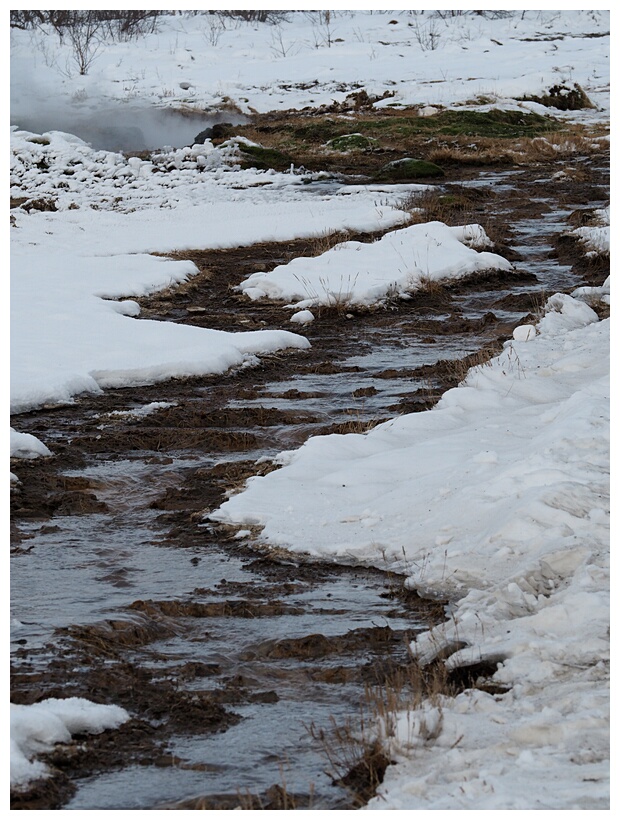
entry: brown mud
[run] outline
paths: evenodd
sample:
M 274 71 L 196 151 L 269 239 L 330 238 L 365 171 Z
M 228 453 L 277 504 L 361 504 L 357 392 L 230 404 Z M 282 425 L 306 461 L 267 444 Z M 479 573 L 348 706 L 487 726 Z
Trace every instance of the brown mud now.
M 138 514 L 160 549 L 174 551 L 193 583 L 161 596 L 144 595 L 134 568 L 114 558 L 101 558 L 101 583 L 127 596 L 103 617 L 65 624 L 40 640 L 17 639 L 12 657 L 12 702 L 29 704 L 51 697 L 76 696 L 125 706 L 132 719 L 113 732 L 78 737 L 44 757 L 54 775 L 12 795 L 12 809 L 132 807 L 130 802 L 82 804 L 74 797 L 110 775 L 108 790 L 119 789 L 115 776 L 126 771 L 173 772 L 188 779 L 184 789 L 134 804 L 139 808 L 236 809 L 356 808 L 373 794 L 389 761 L 370 743 L 355 749 L 345 771 L 331 771 L 325 788 L 273 776 L 261 786 L 234 780 L 217 754 L 195 752 L 191 738 L 225 738 L 258 710 L 262 715 L 313 687 L 341 688 L 350 713 L 354 714 L 368 686 L 385 686 L 411 664 L 406 645 L 414 633 L 442 619 L 443 608 L 404 590 L 398 580 L 378 571 L 305 561 L 276 550 L 268 551 L 224 528 L 204 526 L 204 518 L 250 477 L 275 469 L 269 457 L 302 444 L 310 435 L 364 431 L 392 415 L 427 410 L 474 365 L 497 353 L 516 325 L 537 319 L 547 288 L 537 272 L 548 265 L 565 267 L 572 286 L 601 283 L 607 274 L 606 262 L 588 263 L 580 245 L 557 232 L 530 240 L 541 244 L 534 273 L 513 226 L 559 210 L 567 228 L 591 217 L 591 204 L 606 200 L 606 170 L 586 159 L 579 164 L 580 181 L 545 187 L 545 201 L 541 200 L 541 180 L 549 180 L 557 165 L 522 171 L 500 191 L 491 184 L 442 187 L 446 201 L 426 202 L 427 216 L 451 223 L 480 222 L 515 267 L 515 274 L 494 272 L 417 294 L 413 299 L 372 309 L 317 309 L 315 322 L 303 328 L 313 348 L 264 356 L 257 365 L 220 376 L 185 379 L 79 397 L 73 406 L 37 410 L 11 419 L 16 428 L 45 440 L 55 456 L 13 463 L 20 482 L 11 493 L 13 560 L 26 562 L 82 520 L 122 528 Z M 377 237 L 335 234 L 318 240 L 299 240 L 218 251 L 191 250 L 175 256 L 194 261 L 200 273 L 176 289 L 141 300 L 142 317 L 228 330 L 287 328 L 288 313 L 281 305 L 248 301 L 234 288 L 250 273 L 273 268 L 301 255 L 316 255 L 344 238 L 370 242 Z M 140 494 L 128 493 L 123 482 L 91 468 L 126 463 L 140 465 Z M 351 606 L 341 595 L 340 584 L 368 595 L 373 614 L 364 621 L 350 618 Z M 205 582 L 204 574 L 214 554 L 236 570 Z M 170 405 L 139 419 L 125 412 L 155 401 Z M 371 361 L 378 344 L 398 353 L 392 364 Z M 227 630 L 251 637 L 227 648 Z M 409 348 L 424 351 L 417 364 L 406 361 Z

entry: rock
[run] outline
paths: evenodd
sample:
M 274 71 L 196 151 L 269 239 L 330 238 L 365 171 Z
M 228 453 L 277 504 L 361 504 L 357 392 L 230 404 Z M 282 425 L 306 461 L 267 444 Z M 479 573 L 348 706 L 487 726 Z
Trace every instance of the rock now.
M 209 127 L 200 132 L 194 139 L 193 144 L 204 144 L 207 139 L 211 139 L 213 135 L 213 128 Z
M 230 137 L 232 135 L 233 125 L 230 123 L 226 122 L 224 123 L 217 123 L 210 127 L 206 128 L 195 137 L 193 144 L 204 144 L 206 140 Z

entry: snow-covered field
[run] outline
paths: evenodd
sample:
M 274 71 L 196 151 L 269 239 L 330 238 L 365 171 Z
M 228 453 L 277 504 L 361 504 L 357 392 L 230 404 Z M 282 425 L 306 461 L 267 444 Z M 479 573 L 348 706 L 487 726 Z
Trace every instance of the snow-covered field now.
M 471 15 L 439 17 L 396 10 L 388 12 L 331 12 L 329 21 L 321 13 L 297 14 L 273 26 L 224 19 L 214 15 L 168 17 L 157 31 L 135 42 L 111 44 L 95 51 L 87 75 L 79 75 L 74 51 L 68 41 L 61 47 L 38 33 L 12 32 L 12 112 L 28 118 L 45 114 L 94 118 L 97 109 L 118 102 L 128 107 L 148 104 L 166 107 L 183 105 L 219 111 L 233 106 L 246 113 L 331 105 L 362 89 L 370 95 L 383 98 L 379 105 L 444 105 L 508 101 L 527 95 L 540 95 L 559 82 L 578 81 L 597 105 L 608 111 L 609 93 L 608 40 L 598 36 L 610 32 L 609 12 L 602 10 L 517 12 L 510 16 L 496 19 Z
M 181 282 L 195 271 L 193 265 L 152 255 L 177 249 L 226 247 L 347 230 L 399 229 L 407 216 L 399 206 L 404 190 L 340 189 L 310 196 L 300 174 L 240 170 L 235 145 L 170 149 L 151 162 L 93 149 L 67 133 L 70 122 L 136 107 L 150 111 L 182 105 L 194 109 L 235 105 L 241 113 L 328 105 L 362 89 L 379 98 L 377 105 L 500 105 L 548 111 L 514 98 L 544 92 L 557 82 L 579 82 L 598 108 L 559 116 L 603 123 L 609 116 L 608 11 L 525 11 L 495 20 L 475 15 L 441 19 L 430 14 L 339 12 L 330 17 L 299 13 L 276 25 L 248 25 L 204 15 L 164 17 L 157 31 L 137 41 L 116 43 L 95 53 L 86 75 L 78 74 L 70 44 L 38 32 L 11 32 L 12 197 L 55 201 L 56 210 L 15 209 L 11 234 L 11 405 L 13 412 L 66 402 L 83 392 L 249 366 L 264 352 L 308 347 L 305 337 L 285 330 L 232 333 L 136 319 L 136 297 Z M 321 437 L 279 457 L 283 468 L 253 481 L 212 516 L 221 522 L 262 527 L 261 541 L 330 560 L 360 562 L 393 570 L 426 595 L 451 599 L 447 623 L 418 639 L 413 649 L 423 663 L 444 655 L 450 667 L 488 660 L 499 665 L 493 680 L 508 687 L 500 697 L 473 690 L 396 716 L 389 741 L 394 765 L 368 809 L 603 809 L 608 807 L 609 491 L 609 320 L 599 321 L 588 300 L 609 300 L 609 287 L 552 296 L 536 329 L 520 329 L 498 358 L 474 371 L 433 410 L 388 421 L 366 434 Z M 432 223 L 394 231 L 373 246 L 348 243 L 314 260 L 298 260 L 266 276 L 259 272 L 240 285 L 249 297 L 294 302 L 296 310 L 342 297 L 365 304 L 414 289 L 423 277 L 458 276 L 481 267 L 510 268 L 505 260 L 484 250 L 484 236 L 475 228 L 451 229 Z M 12 716 L 12 776 L 18 785 L 44 773 L 30 758 L 70 733 L 120 725 L 123 710 L 101 712 L 71 701 L 17 708 Z M 609 250 L 609 211 L 599 212 L 600 226 L 575 231 L 589 253 Z M 18 457 L 48 457 L 48 444 L 13 431 L 10 452 Z

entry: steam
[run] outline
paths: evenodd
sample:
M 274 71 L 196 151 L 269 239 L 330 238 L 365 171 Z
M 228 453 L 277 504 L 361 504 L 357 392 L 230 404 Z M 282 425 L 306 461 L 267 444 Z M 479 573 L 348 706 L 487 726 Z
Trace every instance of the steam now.
M 20 87 L 11 86 L 11 124 L 25 130 L 40 134 L 54 129 L 74 134 L 98 150 L 136 152 L 167 147 L 177 148 L 193 144 L 197 135 L 205 129 L 223 121 L 238 125 L 248 120 L 242 115 L 227 111 L 184 114 L 168 109 L 158 109 L 144 105 L 120 103 L 92 95 L 92 90 L 81 98 L 76 94 L 72 100 L 55 98 L 51 95 L 46 98 L 25 91 L 25 85 L 21 77 Z M 29 89 L 37 88 L 34 82 Z

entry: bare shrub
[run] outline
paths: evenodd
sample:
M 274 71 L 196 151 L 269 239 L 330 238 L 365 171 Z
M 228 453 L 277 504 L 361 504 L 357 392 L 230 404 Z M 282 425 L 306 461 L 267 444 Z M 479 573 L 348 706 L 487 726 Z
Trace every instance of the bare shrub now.
M 86 75 L 89 69 L 103 45 L 103 27 L 101 23 L 94 20 L 88 20 L 73 26 L 67 28 L 65 34 L 71 44 L 73 53 L 73 57 L 80 75 Z
M 11 10 L 10 26 L 25 29 L 29 29 L 49 25 L 63 38 L 69 31 L 83 25 L 94 27 L 96 23 L 100 32 L 108 39 L 131 39 L 154 31 L 159 17 L 166 12 L 159 10 L 38 10 L 16 11 Z
M 310 11 L 306 12 L 306 16 L 311 20 L 313 28 L 314 38 L 314 47 L 318 48 L 322 46 L 326 46 L 330 49 L 334 40 L 333 21 L 334 23 L 335 12 L 330 10 L 319 10 L 317 11 Z
M 441 33 L 436 18 L 431 17 L 422 25 L 417 18 L 414 23 L 407 24 L 413 29 L 414 36 L 422 51 L 436 50 L 440 44 Z
M 56 32 L 61 42 L 67 41 L 71 45 L 73 61 L 80 75 L 86 75 L 89 69 L 106 42 L 128 40 L 142 36 L 155 30 L 158 18 L 163 12 L 159 11 L 125 10 L 121 11 L 109 10 L 54 10 L 45 11 L 11 12 L 11 23 L 12 27 L 51 29 Z M 71 74 L 70 62 L 63 73 Z
M 287 19 L 288 12 L 283 10 L 260 10 L 232 10 L 220 11 L 219 14 L 223 17 L 234 19 L 242 20 L 246 22 L 271 23 L 272 24 L 281 22 Z

